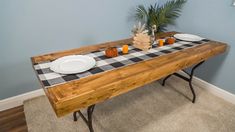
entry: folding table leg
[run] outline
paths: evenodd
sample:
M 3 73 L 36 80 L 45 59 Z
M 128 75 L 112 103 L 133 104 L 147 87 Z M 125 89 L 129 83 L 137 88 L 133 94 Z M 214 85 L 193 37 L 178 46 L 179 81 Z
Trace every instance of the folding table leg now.
M 168 75 L 168 76 L 164 78 L 162 85 L 162 86 L 166 86 L 165 85 L 166 80 L 172 76 L 172 74 Z
M 184 70 L 182 71 L 184 72 L 190 77 L 186 77 L 180 74 L 176 73 L 171 74 L 164 78 L 162 84 L 162 86 L 165 86 L 165 83 L 167 79 L 168 79 L 173 75 L 174 75 L 188 82 L 189 82 L 190 89 L 193 95 L 192 103 L 195 103 L 196 97 L 196 96 L 192 83 L 192 81 L 195 69 L 200 66 L 200 65 L 204 63 L 204 61 L 203 61 L 199 63 L 193 67 L 190 73 L 189 73 Z
M 74 121 L 75 121 L 79 120 L 77 119 L 77 115 L 78 111 L 74 112 L 73 115 Z
M 80 110 L 73 113 L 74 121 L 77 121 L 77 114 L 78 112 L 80 116 L 87 125 L 89 129 L 90 132 L 94 132 L 94 130 L 92 124 L 92 116 L 95 106 L 96 105 L 92 105 L 88 107 L 87 110 L 87 118 L 82 114 Z

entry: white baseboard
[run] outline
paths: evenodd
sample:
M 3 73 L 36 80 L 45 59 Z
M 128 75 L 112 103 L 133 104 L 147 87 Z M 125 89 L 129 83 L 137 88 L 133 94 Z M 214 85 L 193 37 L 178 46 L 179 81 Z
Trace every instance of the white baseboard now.
M 24 104 L 22 103 L 26 100 L 36 97 L 43 95 L 45 95 L 44 91 L 42 90 L 44 89 L 40 89 L 36 90 L 29 92 L 19 95 L 8 98 L 1 100 L 0 101 L 0 111 L 6 110 L 12 108 L 22 105 Z
M 201 88 L 203 88 L 209 92 L 229 102 L 233 104 L 235 104 L 235 95 L 218 87 L 203 80 L 194 76 L 193 80 L 193 84 L 197 85 L 198 86 Z
M 0 100 L 0 111 L 6 110 L 12 108 L 22 105 L 24 101 L 29 99 L 43 95 L 45 95 L 45 94 L 42 88 L 38 90 L 33 91 L 23 94 L 19 95 L 2 100 Z M 215 95 L 225 100 L 234 104 L 235 104 L 235 95 L 224 90 L 201 79 L 196 77 L 194 77 L 193 83 L 198 86 L 205 89 Z M 180 73 L 182 73 L 181 71 Z
M 195 76 L 193 78 L 193 82 L 191 82 L 195 85 L 199 86 L 199 87 L 204 89 L 218 97 L 219 97 L 230 103 L 235 104 L 235 95 L 214 85 L 207 82 Z M 187 74 L 185 72 L 181 71 L 179 71 L 179 73 L 184 75 L 187 76 Z

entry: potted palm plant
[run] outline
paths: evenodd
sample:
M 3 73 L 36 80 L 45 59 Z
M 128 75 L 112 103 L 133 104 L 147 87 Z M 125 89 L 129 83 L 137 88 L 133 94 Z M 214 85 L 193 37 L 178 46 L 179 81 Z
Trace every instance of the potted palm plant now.
M 181 10 L 184 4 L 188 0 L 170 0 L 172 1 L 167 1 L 165 4 L 161 5 L 161 6 L 156 3 L 153 5 L 151 5 L 148 7 L 147 8 L 142 5 L 140 5 L 137 7 L 135 16 L 137 20 L 142 22 L 146 24 L 146 28 L 149 30 L 149 34 L 152 34 L 152 31 L 151 33 L 153 27 L 157 29 L 153 31 L 156 32 L 162 32 L 166 31 L 166 27 L 169 25 L 174 25 L 175 21 L 175 19 L 179 17 L 181 12 Z

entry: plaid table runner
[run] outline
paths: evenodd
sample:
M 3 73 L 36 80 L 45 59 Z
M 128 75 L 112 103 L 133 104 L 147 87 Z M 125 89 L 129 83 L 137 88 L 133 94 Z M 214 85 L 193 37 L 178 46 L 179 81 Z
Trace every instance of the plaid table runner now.
M 97 51 L 86 54 L 84 54 L 93 57 L 96 61 L 96 66 L 88 71 L 82 73 L 67 75 L 59 74 L 54 72 L 50 70 L 50 63 L 52 62 L 46 62 L 38 63 L 34 64 L 34 67 L 39 78 L 45 88 L 53 87 L 53 86 L 65 83 L 70 81 L 77 80 L 81 78 L 88 77 L 88 76 L 108 71 L 118 68 L 144 61 L 163 55 L 179 51 L 188 48 L 194 47 L 201 44 L 208 42 L 209 40 L 205 39 L 204 40 L 196 42 L 189 42 L 177 40 L 175 44 L 158 47 L 155 43 L 152 48 L 146 52 L 133 47 L 134 46 L 129 46 L 129 53 L 125 55 L 123 55 L 121 51 L 121 47 L 118 47 L 119 55 L 120 56 L 112 58 L 108 58 L 104 55 L 104 51 Z

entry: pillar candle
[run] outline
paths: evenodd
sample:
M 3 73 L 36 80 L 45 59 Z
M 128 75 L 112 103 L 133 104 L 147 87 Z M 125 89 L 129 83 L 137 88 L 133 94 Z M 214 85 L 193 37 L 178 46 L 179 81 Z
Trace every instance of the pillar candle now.
M 122 49 L 123 54 L 127 54 L 128 52 L 128 45 L 124 45 L 123 44 Z
M 164 41 L 165 40 L 161 39 L 159 41 L 159 47 L 160 47 L 164 45 Z

